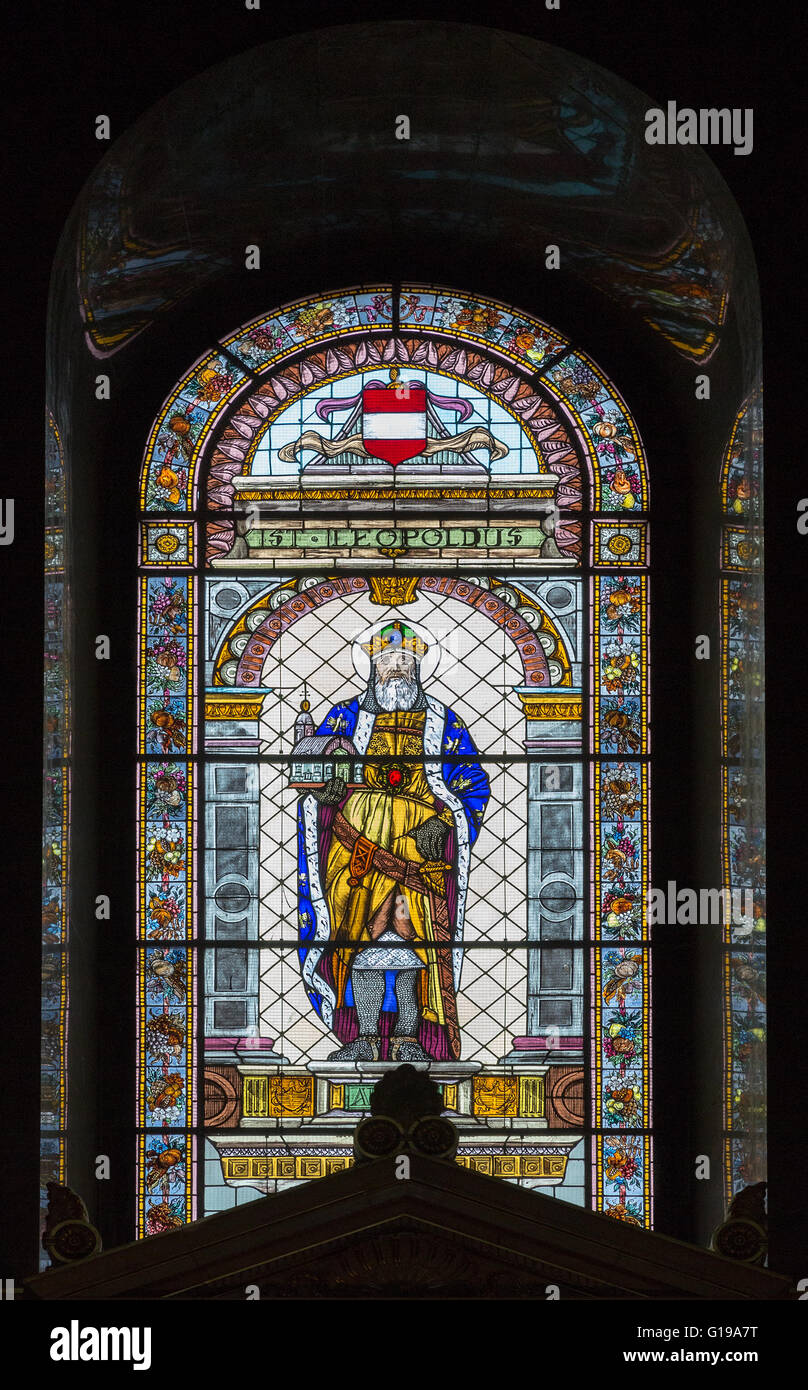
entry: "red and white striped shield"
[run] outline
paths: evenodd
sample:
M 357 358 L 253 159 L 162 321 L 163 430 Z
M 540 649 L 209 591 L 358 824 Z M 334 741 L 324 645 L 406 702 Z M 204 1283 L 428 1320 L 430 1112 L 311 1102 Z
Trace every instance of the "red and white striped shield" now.
M 418 382 L 396 383 L 385 386 L 376 382 L 363 389 L 363 413 L 362 436 L 368 453 L 389 463 L 394 466 L 421 453 L 426 445 L 426 387 Z

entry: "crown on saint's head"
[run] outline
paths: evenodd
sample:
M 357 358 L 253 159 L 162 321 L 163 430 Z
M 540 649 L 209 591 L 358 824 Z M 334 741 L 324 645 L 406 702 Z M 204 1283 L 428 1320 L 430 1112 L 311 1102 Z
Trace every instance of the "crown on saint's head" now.
M 427 653 L 428 646 L 418 634 L 406 624 L 397 621 L 384 627 L 373 634 L 369 642 L 361 644 L 362 649 L 373 659 L 390 650 L 402 650 L 410 652 L 420 659 Z

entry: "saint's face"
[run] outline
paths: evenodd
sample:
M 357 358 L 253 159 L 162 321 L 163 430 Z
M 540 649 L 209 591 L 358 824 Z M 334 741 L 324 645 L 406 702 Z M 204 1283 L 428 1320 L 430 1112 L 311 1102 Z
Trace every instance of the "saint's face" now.
M 376 698 L 383 709 L 404 711 L 412 708 L 418 700 L 419 692 L 419 678 L 418 663 L 413 653 L 399 648 L 388 648 L 377 657 L 374 663 L 374 687 Z
M 381 684 L 385 684 L 392 679 L 400 679 L 409 681 L 417 678 L 416 662 L 413 653 L 401 648 L 389 648 L 378 656 L 375 662 L 375 677 Z

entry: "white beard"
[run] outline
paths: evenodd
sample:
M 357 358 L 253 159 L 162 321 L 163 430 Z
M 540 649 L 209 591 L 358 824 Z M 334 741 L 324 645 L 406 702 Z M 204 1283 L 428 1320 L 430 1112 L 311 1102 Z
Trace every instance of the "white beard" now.
M 374 683 L 374 693 L 379 706 L 386 711 L 405 711 L 411 709 L 416 702 L 419 694 L 419 684 L 416 678 L 392 677 L 383 683 L 377 678 Z

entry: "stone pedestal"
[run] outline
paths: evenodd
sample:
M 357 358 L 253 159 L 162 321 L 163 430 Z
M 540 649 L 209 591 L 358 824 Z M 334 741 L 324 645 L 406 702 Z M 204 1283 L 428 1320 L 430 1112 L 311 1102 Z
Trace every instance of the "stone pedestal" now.
M 227 1185 L 249 1185 L 265 1192 L 336 1171 L 352 1162 L 352 1134 L 361 1118 L 369 1114 L 373 1089 L 398 1063 L 324 1060 L 293 1066 L 283 1065 L 270 1054 L 238 1063 L 241 1108 L 238 1129 L 208 1137 L 220 1156 Z M 472 1061 L 412 1063 L 416 1070 L 426 1072 L 441 1089 L 445 1115 L 456 1125 L 460 1137 L 457 1162 L 482 1172 L 535 1186 L 558 1185 L 563 1181 L 569 1156 L 581 1138 L 580 1130 L 561 1128 L 550 1097 L 554 1069 L 533 1051 L 528 1062 L 490 1064 Z M 248 1050 L 236 1047 L 242 1057 Z
M 359 1111 L 369 1113 L 370 1093 L 374 1085 L 387 1073 L 396 1070 L 399 1064 L 395 1062 L 372 1062 L 362 1061 L 346 1062 L 325 1060 L 310 1062 L 306 1068 L 316 1079 L 318 1113 L 336 1120 L 348 1119 L 353 1127 Z M 472 1104 L 472 1077 L 481 1070 L 482 1063 L 457 1061 L 451 1062 L 423 1061 L 411 1063 L 415 1070 L 429 1073 L 431 1079 L 443 1088 L 447 1113 L 470 1113 Z

